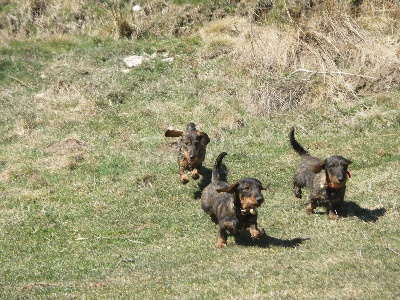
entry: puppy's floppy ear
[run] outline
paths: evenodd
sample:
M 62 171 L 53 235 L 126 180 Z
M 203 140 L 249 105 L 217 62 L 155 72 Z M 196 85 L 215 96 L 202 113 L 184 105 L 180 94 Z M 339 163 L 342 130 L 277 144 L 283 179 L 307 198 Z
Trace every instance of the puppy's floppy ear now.
M 322 169 L 325 169 L 327 161 L 325 160 L 327 159 L 323 160 L 319 163 L 317 164 L 311 165 L 311 169 L 313 173 L 317 173 L 321 172 Z
M 222 192 L 224 192 L 232 194 L 236 192 L 239 185 L 239 182 L 237 182 L 227 187 L 220 189 L 215 190 L 219 193 Z
M 210 139 L 208 135 L 204 132 L 198 132 L 199 135 L 202 136 L 205 142 L 205 146 L 206 145 L 210 142 Z
M 345 161 L 348 165 L 352 164 L 352 161 L 351 161 L 347 159 L 345 159 Z
M 183 132 L 178 130 L 168 130 L 165 132 L 165 136 L 168 137 L 178 137 L 182 136 Z

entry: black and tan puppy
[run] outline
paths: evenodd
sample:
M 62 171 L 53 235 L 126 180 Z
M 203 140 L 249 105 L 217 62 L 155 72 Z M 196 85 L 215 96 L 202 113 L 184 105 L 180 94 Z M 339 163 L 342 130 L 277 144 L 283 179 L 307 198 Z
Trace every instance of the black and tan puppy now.
M 306 209 L 307 213 L 312 214 L 318 206 L 326 207 L 328 211 L 328 215 L 330 219 L 337 219 L 340 213 L 339 209 L 344 200 L 346 186 L 346 182 L 350 174 L 347 169 L 352 162 L 344 157 L 336 155 L 323 159 L 311 156 L 295 139 L 294 134 L 294 128 L 292 128 L 290 134 L 290 142 L 293 148 L 300 156 L 301 160 L 294 174 L 293 180 L 294 184 L 294 193 L 297 198 L 302 198 L 302 192 L 301 188 L 308 187 L 311 191 L 309 197 L 310 202 Z
M 195 181 L 200 177 L 202 164 L 205 158 L 206 152 L 206 145 L 211 141 L 206 133 L 197 131 L 194 123 L 188 123 L 187 126 L 186 132 L 181 131 L 177 130 L 168 130 L 164 133 L 166 137 L 181 137 L 178 144 L 179 150 L 178 158 L 179 172 L 180 179 L 183 184 L 187 184 L 189 181 L 186 171 L 191 171 L 191 176 Z
M 223 152 L 217 157 L 213 169 L 211 183 L 203 190 L 201 198 L 201 207 L 211 217 L 212 221 L 218 225 L 218 231 L 216 248 L 221 248 L 226 246 L 228 233 L 234 235 L 239 235 L 248 228 L 252 238 L 260 238 L 266 235 L 264 229 L 259 230 L 257 224 L 257 209 L 265 201 L 261 191 L 266 189 L 259 180 L 251 178 L 245 178 L 231 185 L 225 182 L 220 180 L 219 172 L 222 160 L 227 153 Z

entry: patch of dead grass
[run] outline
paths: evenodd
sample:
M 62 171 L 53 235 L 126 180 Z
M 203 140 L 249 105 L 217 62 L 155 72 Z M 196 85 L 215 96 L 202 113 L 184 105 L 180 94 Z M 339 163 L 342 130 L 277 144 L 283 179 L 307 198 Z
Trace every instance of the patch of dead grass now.
M 66 154 L 72 152 L 74 152 L 81 149 L 83 145 L 83 142 L 78 139 L 74 138 L 68 138 L 68 139 L 58 142 L 53 143 L 53 144 L 46 148 L 46 151 L 53 153 L 62 154 Z
M 368 94 L 390 90 L 400 83 L 400 60 L 398 55 L 400 46 L 398 42 L 387 43 L 389 36 L 383 36 L 366 30 L 349 15 L 322 11 L 320 15 L 315 14 L 305 21 L 294 26 L 287 26 L 283 29 L 273 25 L 261 26 L 246 18 L 230 17 L 210 22 L 200 30 L 200 36 L 207 45 L 203 59 L 213 59 L 220 56 L 229 57 L 228 62 L 235 61 L 235 66 L 226 68 L 230 73 L 221 76 L 229 75 L 231 80 L 247 82 L 248 90 L 241 90 L 242 100 L 248 111 L 255 115 L 268 116 L 278 111 L 289 111 L 299 106 L 310 107 L 320 107 L 332 101 L 344 106 L 348 105 L 348 99 Z
M 60 141 L 55 142 L 48 146 L 45 151 L 52 154 L 51 156 L 43 158 L 40 162 L 47 167 L 46 168 L 51 170 L 53 169 L 66 168 L 70 170 L 74 170 L 84 159 L 85 148 L 85 144 L 78 138 L 67 138 L 67 139 Z

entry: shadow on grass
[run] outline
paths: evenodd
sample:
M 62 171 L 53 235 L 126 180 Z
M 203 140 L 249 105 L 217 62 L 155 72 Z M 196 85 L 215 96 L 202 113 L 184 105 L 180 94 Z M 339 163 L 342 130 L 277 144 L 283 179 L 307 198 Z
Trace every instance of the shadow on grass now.
M 365 222 L 374 222 L 378 221 L 379 218 L 385 215 L 386 211 L 385 207 L 380 208 L 372 209 L 373 210 L 360 207 L 357 203 L 353 202 L 345 202 L 342 204 L 341 215 L 343 217 L 352 217 L 354 216 Z
M 309 240 L 309 238 L 303 238 L 285 239 L 281 239 L 273 237 L 267 235 L 266 237 L 260 239 L 254 240 L 251 237 L 250 233 L 247 231 L 242 234 L 242 235 L 235 237 L 235 240 L 236 244 L 244 246 L 254 246 L 264 248 L 268 248 L 272 246 L 275 246 L 289 248 L 295 248 L 301 245 L 304 241 Z
M 194 199 L 199 199 L 201 198 L 201 194 L 204 188 L 211 183 L 212 171 L 212 169 L 207 168 L 203 166 L 201 171 L 202 175 L 199 181 L 198 182 L 199 190 L 195 191 L 193 195 Z M 220 170 L 219 175 L 220 173 L 220 180 L 225 181 L 226 183 L 227 178 L 227 174 L 228 172 L 225 164 L 221 164 Z
M 385 207 L 373 209 L 368 209 L 360 207 L 357 203 L 350 201 L 344 201 L 341 208 L 339 214 L 341 218 L 356 217 L 365 222 L 374 222 L 378 221 L 379 218 L 385 215 L 386 211 Z M 323 215 L 327 215 L 327 211 L 317 211 L 319 212 L 315 212 L 315 214 Z

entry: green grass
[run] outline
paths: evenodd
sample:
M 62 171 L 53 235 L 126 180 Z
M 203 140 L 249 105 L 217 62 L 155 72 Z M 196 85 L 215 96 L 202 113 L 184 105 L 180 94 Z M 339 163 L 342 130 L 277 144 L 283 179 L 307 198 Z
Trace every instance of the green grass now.
M 0 299 L 346 299 L 394 299 L 399 297 L 400 264 L 399 213 L 400 143 L 398 137 L 400 126 L 399 87 L 341 101 L 331 98 L 318 108 L 301 107 L 291 111 L 279 111 L 269 117 L 257 115 L 241 95 L 247 83 L 241 81 L 247 73 L 234 76 L 235 62 L 227 57 L 204 59 L 205 44 L 197 36 L 129 41 L 76 35 L 64 35 L 42 38 L 33 37 L 15 40 L 0 47 Z M 267 238 L 253 244 L 246 235 L 236 240 L 231 236 L 225 249 L 216 249 L 216 227 L 200 208 L 199 197 L 201 192 L 198 182 L 191 181 L 185 187 L 178 182 L 176 139 L 163 137 L 168 126 L 183 130 L 190 120 L 211 137 L 205 164 L 210 169 L 219 152 L 229 152 L 224 162 L 228 170 L 228 183 L 243 177 L 255 177 L 272 187 L 264 193 L 266 201 L 259 213 L 259 224 L 266 229 Z M 293 196 L 291 178 L 298 158 L 289 145 L 288 134 L 291 126 L 296 126 L 296 137 L 310 153 L 319 157 L 340 154 L 353 161 L 346 195 L 345 218 L 331 222 L 323 212 L 310 216 L 305 213 L 306 199 L 299 200 Z M 125 73 L 124 57 L 145 52 L 150 54 L 164 48 L 174 60 L 172 64 L 164 62 L 159 57 Z

